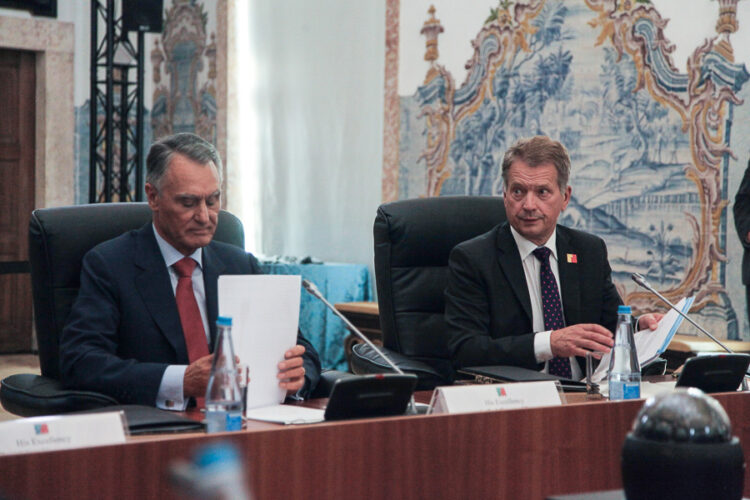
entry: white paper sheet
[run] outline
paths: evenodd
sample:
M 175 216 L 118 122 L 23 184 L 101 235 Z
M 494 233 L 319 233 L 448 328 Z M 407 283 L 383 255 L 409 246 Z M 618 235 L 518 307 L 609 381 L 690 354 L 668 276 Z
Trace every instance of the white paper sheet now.
M 286 391 L 278 386 L 278 363 L 284 359 L 284 352 L 296 344 L 299 316 L 301 285 L 301 278 L 297 275 L 231 275 L 218 277 L 219 315 L 232 317 L 233 323 L 232 332 L 235 354 L 240 358 L 240 362 L 248 366 L 250 380 L 247 390 L 247 409 L 279 404 L 285 400 Z
M 250 419 L 285 424 L 305 424 L 323 422 L 325 410 L 291 405 L 275 405 L 261 408 L 249 409 L 246 413 L 246 417 Z
M 640 365 L 643 366 L 654 359 L 665 351 L 670 343 L 683 319 L 676 311 L 670 309 L 664 316 L 660 322 L 656 330 L 652 331 L 647 329 L 639 331 L 634 334 L 634 339 Z M 602 381 L 607 375 L 609 368 L 611 352 L 603 355 L 597 368 L 592 376 L 593 382 L 598 383 Z M 695 297 L 688 297 L 681 300 L 674 306 L 685 314 L 690 310 Z

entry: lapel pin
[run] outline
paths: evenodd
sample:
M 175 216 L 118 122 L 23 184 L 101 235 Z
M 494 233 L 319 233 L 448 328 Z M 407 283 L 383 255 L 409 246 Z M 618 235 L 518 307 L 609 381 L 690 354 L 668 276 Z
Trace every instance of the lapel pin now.
M 573 254 L 569 253 L 567 255 L 567 263 L 577 263 L 577 254 Z

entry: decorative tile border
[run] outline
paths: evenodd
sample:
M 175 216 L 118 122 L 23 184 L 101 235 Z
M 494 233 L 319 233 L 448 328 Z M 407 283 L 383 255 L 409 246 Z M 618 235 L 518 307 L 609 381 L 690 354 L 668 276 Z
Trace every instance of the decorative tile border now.
M 400 0 L 387 0 L 386 11 L 386 45 L 385 78 L 384 124 L 383 162 L 382 185 L 382 202 L 395 201 L 398 197 L 399 143 L 399 134 L 400 112 L 398 89 L 398 57 L 399 35 L 399 10 Z

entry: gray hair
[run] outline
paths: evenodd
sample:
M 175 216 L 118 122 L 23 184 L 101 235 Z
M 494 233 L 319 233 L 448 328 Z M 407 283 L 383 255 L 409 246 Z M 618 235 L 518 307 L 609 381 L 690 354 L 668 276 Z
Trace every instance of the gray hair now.
M 503 182 L 507 186 L 509 169 L 514 161 L 521 160 L 533 168 L 547 163 L 554 165 L 557 171 L 558 186 L 562 192 L 566 189 L 568 182 L 571 165 L 569 156 L 565 147 L 558 141 L 553 140 L 545 136 L 535 136 L 535 137 L 520 139 L 507 150 L 503 158 L 502 167 L 502 174 Z
M 153 143 L 149 151 L 146 162 L 147 171 L 145 180 L 158 190 L 161 186 L 161 182 L 165 174 L 174 154 L 180 154 L 201 165 L 206 165 L 212 162 L 216 168 L 220 186 L 222 181 L 222 164 L 220 156 L 215 146 L 197 135 L 192 133 L 179 133 L 159 139 Z

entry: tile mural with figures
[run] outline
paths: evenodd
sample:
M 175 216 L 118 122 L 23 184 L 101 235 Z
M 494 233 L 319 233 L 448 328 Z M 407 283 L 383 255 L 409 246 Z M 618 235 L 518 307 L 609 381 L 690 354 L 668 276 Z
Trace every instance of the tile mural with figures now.
M 467 35 L 466 78 L 460 83 L 440 61 L 440 38 L 445 30 L 435 7 L 426 8 L 422 25 L 399 25 L 399 0 L 389 0 L 387 10 L 386 96 L 383 201 L 427 196 L 503 194 L 500 165 L 505 149 L 521 137 L 543 134 L 561 141 L 570 152 L 573 167 L 570 180 L 573 191 L 571 202 L 559 219 L 562 224 L 595 233 L 606 240 L 614 280 L 624 300 L 639 312 L 654 310 L 655 301 L 630 280 L 630 273 L 640 272 L 670 300 L 696 295 L 693 311 L 710 331 L 730 339 L 749 338 L 743 289 L 738 279 L 741 250 L 727 206 L 747 162 L 747 147 L 735 148 L 746 136 L 744 99 L 749 75 L 744 63 L 735 62 L 730 35 L 739 30 L 735 0 L 716 1 L 715 35 L 693 50 L 685 72 L 677 71 L 671 55 L 674 48 L 663 32 L 667 22 L 649 1 L 573 0 L 501 1 L 476 20 L 476 29 Z M 407 95 L 398 91 L 398 44 L 393 40 L 406 30 L 420 30 L 428 68 L 423 82 Z

